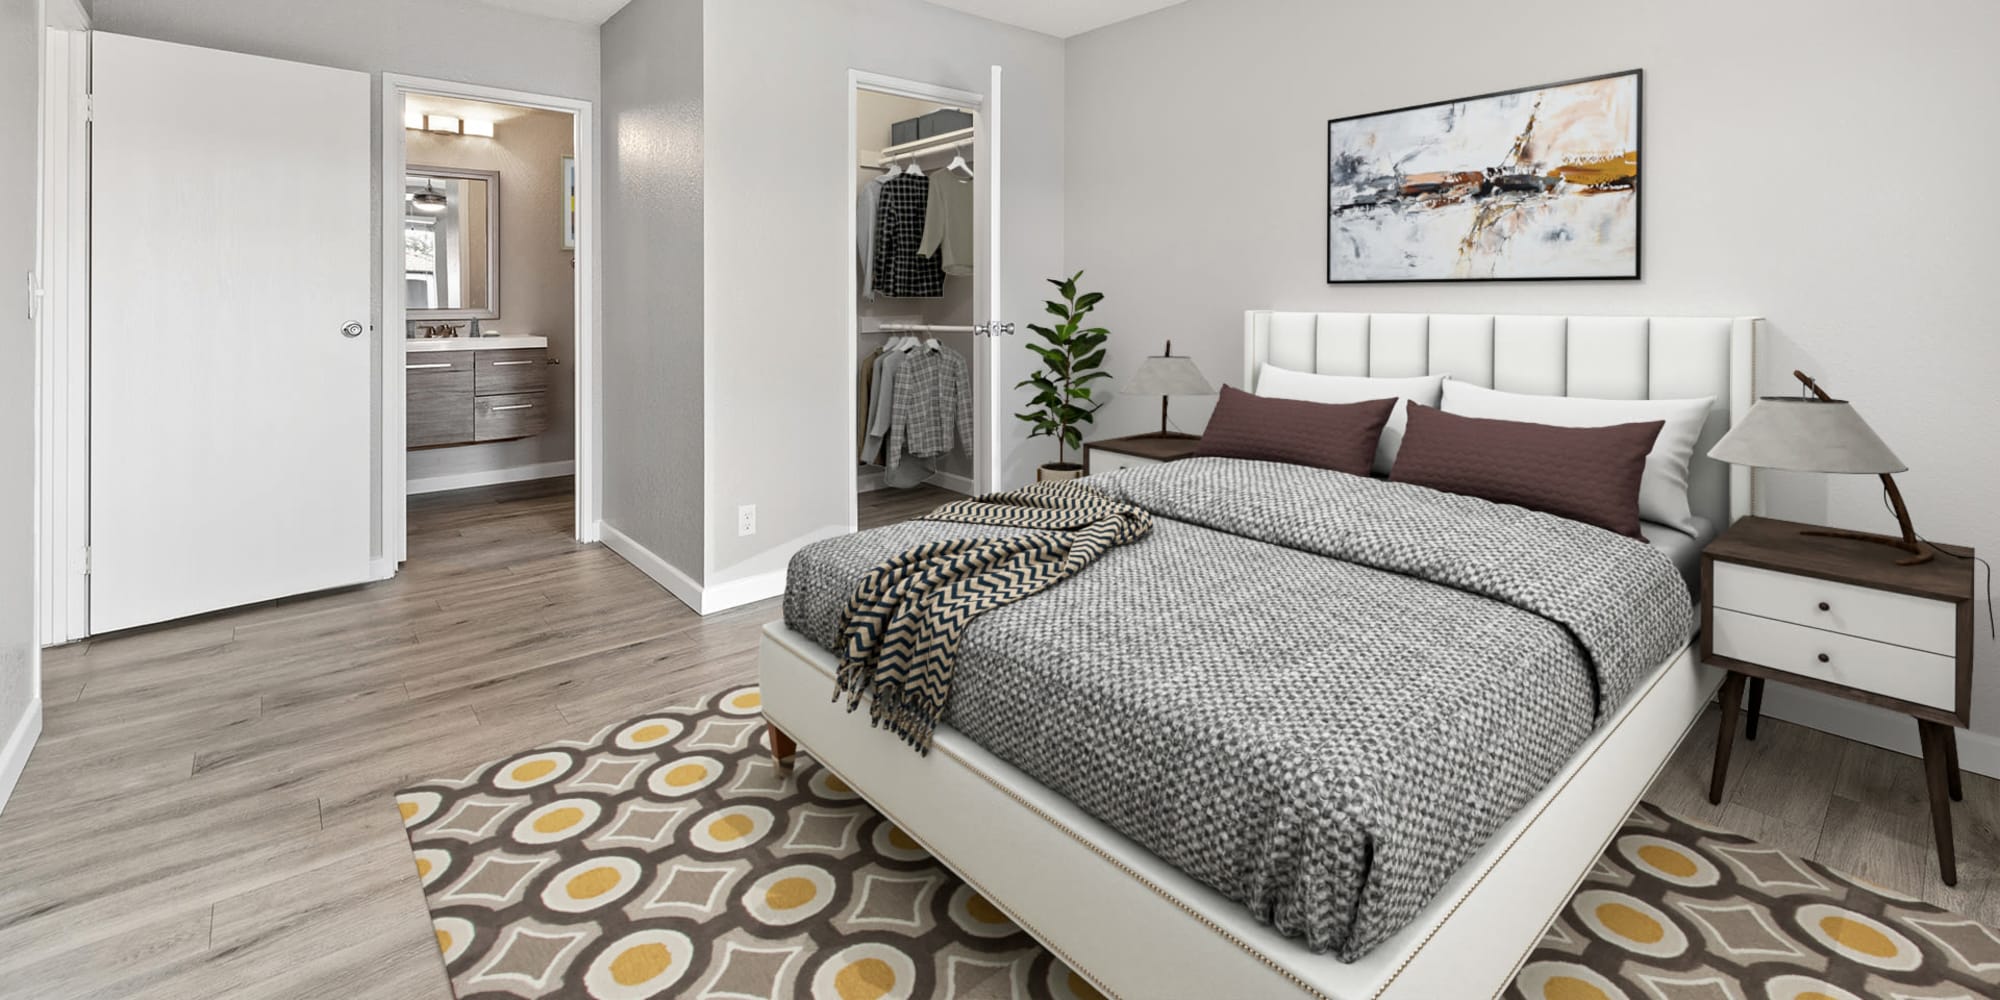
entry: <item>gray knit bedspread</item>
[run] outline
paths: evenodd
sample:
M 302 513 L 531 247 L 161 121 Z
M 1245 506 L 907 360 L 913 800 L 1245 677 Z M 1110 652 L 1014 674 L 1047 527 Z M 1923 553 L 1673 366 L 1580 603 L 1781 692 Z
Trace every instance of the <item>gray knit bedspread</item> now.
M 965 632 L 945 723 L 1179 869 L 1248 907 L 1259 920 L 1345 962 L 1357 959 L 1408 923 L 1460 866 L 1545 785 L 1643 677 L 1688 639 L 1694 623 L 1687 588 L 1667 557 L 1643 543 L 1567 519 L 1413 486 L 1295 466 L 1224 459 L 1196 459 L 1091 477 L 1088 485 L 1155 515 L 1151 537 L 1109 552 L 1079 575 L 1030 599 L 980 616 Z M 785 598 L 786 624 L 831 651 L 838 616 L 858 578 L 882 560 L 928 540 L 1015 533 L 1011 528 L 912 521 L 813 544 L 792 559 Z

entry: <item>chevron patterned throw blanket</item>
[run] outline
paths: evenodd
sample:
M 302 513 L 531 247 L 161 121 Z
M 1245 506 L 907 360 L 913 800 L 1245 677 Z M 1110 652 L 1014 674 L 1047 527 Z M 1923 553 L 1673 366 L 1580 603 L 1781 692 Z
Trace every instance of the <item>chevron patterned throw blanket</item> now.
M 1151 530 L 1151 515 L 1137 506 L 1116 502 L 1075 482 L 1053 482 L 946 504 L 921 519 L 1032 529 L 1032 533 L 998 538 L 961 538 L 928 543 L 895 556 L 871 570 L 856 587 L 840 619 L 841 645 L 836 697 L 845 692 L 852 712 L 868 694 L 872 724 L 886 727 L 927 755 L 934 729 L 944 713 L 962 635 L 970 621 L 981 614 L 1041 592 L 1075 575 L 1108 550 L 1145 536 Z

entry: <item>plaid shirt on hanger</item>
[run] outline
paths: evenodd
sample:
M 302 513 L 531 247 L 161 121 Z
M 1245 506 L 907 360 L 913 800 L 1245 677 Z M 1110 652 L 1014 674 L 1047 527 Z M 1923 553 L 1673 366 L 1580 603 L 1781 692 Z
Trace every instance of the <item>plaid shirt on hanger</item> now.
M 918 252 L 922 239 L 930 187 L 928 178 L 899 172 L 881 183 L 876 221 L 876 237 L 874 244 L 873 290 L 881 295 L 906 298 L 943 296 L 944 274 L 938 257 L 921 257 Z
M 972 385 L 968 365 L 962 356 L 942 346 L 935 351 L 920 349 L 912 353 L 896 374 L 892 394 L 892 418 L 885 464 L 893 470 L 904 454 L 927 459 L 951 452 L 955 438 L 969 456 L 973 438 Z

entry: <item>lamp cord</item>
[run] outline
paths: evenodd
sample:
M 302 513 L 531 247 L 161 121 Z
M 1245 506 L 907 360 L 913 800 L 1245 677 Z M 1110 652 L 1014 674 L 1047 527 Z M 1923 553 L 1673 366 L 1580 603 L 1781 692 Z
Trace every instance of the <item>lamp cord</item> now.
M 1988 612 L 1990 636 L 2000 638 L 2000 624 L 1995 621 L 1993 586 L 1993 566 L 1988 560 L 1975 554 L 1971 556 L 1962 556 L 1940 547 L 1917 533 L 1913 529 L 1912 533 L 1919 541 L 1931 546 L 1932 550 L 1938 554 L 1962 561 L 1970 559 L 1986 569 L 1986 601 Z M 1882 498 L 1885 506 L 1893 511 L 1885 487 Z

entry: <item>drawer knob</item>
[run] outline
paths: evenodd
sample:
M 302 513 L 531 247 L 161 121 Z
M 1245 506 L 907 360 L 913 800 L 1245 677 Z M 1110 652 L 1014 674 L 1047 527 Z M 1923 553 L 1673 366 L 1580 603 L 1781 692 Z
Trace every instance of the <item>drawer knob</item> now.
M 1821 653 L 1816 657 L 1820 663 L 1826 663 L 1830 662 L 1830 656 L 1825 653 Z
M 1817 606 L 1819 611 L 1824 612 L 1830 611 L 1830 603 L 1822 601 Z

